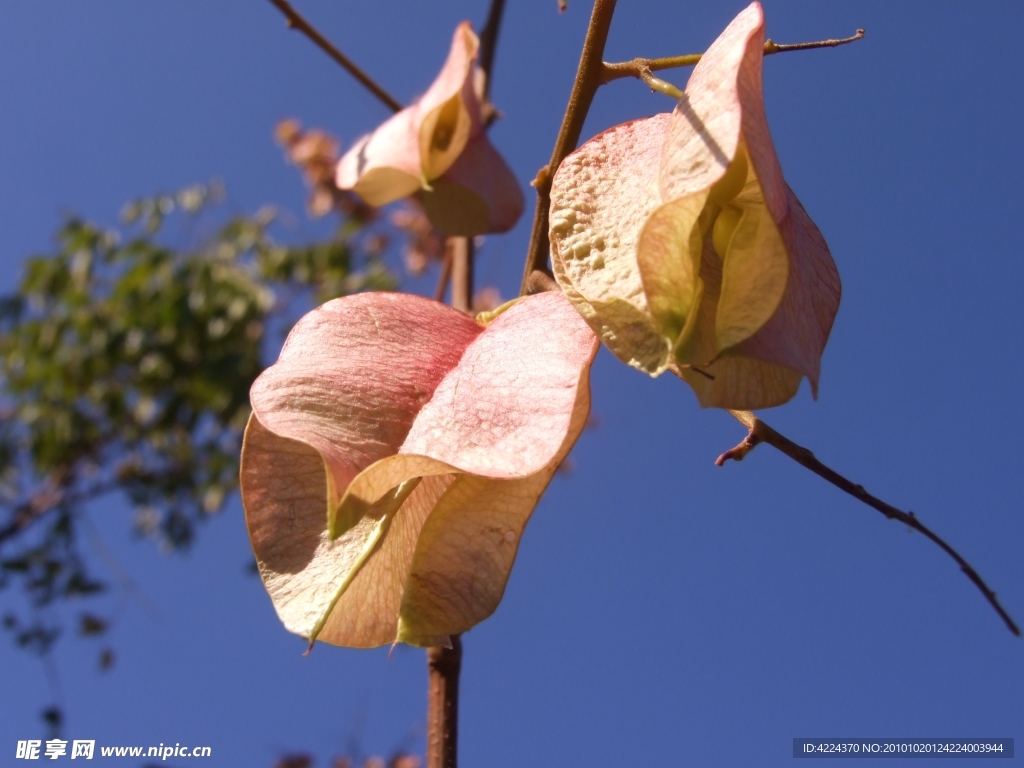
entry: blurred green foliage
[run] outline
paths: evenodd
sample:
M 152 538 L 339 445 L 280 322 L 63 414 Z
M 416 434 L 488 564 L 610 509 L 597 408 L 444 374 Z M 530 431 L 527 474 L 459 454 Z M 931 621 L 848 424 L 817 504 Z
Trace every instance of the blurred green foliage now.
M 49 607 L 102 591 L 107 585 L 91 572 L 83 550 L 84 504 L 105 494 L 122 493 L 134 508 L 137 533 L 156 539 L 165 551 L 189 546 L 199 521 L 219 511 L 236 488 L 241 434 L 249 415 L 248 388 L 278 349 L 281 332 L 311 304 L 356 291 L 394 289 L 396 281 L 379 259 L 381 236 L 368 233 L 369 216 L 347 215 L 331 239 L 302 247 L 277 243 L 268 232 L 278 217 L 272 209 L 226 219 L 214 209 L 223 192 L 214 183 L 131 203 L 123 212 L 124 231 L 109 231 L 72 216 L 56 232 L 56 253 L 28 258 L 18 292 L 0 299 L 0 589 L 19 585 L 28 609 L 6 612 L 2 621 L 19 645 L 45 654 L 61 631 L 60 615 Z M 82 635 L 102 634 L 109 622 L 85 613 L 79 623 Z M 193 245 L 175 248 L 164 243 L 172 219 Z

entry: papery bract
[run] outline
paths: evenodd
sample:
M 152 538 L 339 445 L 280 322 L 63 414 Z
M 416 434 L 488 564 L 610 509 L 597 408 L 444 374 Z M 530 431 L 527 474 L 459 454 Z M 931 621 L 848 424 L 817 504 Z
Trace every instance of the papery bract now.
M 761 86 L 764 22 L 760 5 L 754 2 L 730 24 L 697 65 L 674 112 L 616 126 L 587 142 L 561 164 L 552 183 L 550 229 L 554 274 L 564 292 L 611 350 L 627 363 L 654 376 L 671 369 L 692 385 L 702 405 L 746 409 L 778 405 L 792 398 L 806 375 L 816 396 L 822 354 L 839 304 L 841 282 L 822 236 L 784 181 L 765 118 Z
M 469 236 L 510 230 L 522 213 L 524 200 L 514 174 L 488 140 L 484 127 L 481 100 L 477 90 L 482 74 L 476 64 L 479 42 L 468 22 L 463 22 L 456 30 L 447 61 L 431 86 L 414 104 L 391 117 L 371 133 L 358 140 L 340 160 L 335 181 L 340 189 L 353 190 L 372 206 L 381 206 L 422 190 L 423 207 L 434 226 L 445 235 Z
M 253 411 L 243 445 L 241 485 L 249 533 L 264 583 L 286 628 L 308 639 L 366 648 L 398 641 L 421 645 L 444 644 L 447 635 L 465 631 L 491 614 L 500 601 L 525 526 L 541 494 L 578 437 L 589 414 L 589 369 L 598 345 L 595 336 L 563 296 L 555 292 L 519 299 L 485 326 L 446 305 L 407 294 L 365 294 L 336 299 L 305 316 L 290 333 L 278 361 L 261 375 L 251 390 Z

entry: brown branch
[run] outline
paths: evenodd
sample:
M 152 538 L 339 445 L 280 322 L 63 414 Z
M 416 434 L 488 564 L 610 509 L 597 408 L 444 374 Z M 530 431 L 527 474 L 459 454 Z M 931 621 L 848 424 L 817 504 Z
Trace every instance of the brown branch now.
M 601 85 L 625 77 L 632 77 L 643 80 L 653 71 L 693 66 L 700 61 L 702 54 L 691 54 L 681 56 L 650 59 L 636 58 L 630 61 L 614 63 L 605 63 L 602 75 Z M 831 47 L 835 47 L 854 42 L 863 38 L 865 33 L 865 29 L 858 29 L 855 34 L 847 38 L 790 44 L 776 44 L 770 38 L 764 42 L 764 56 L 783 52 Z
M 645 72 L 649 73 L 653 71 L 691 66 L 699 62 L 703 54 L 692 54 L 680 56 L 655 59 L 649 59 L 638 57 L 630 61 L 611 63 L 605 63 L 601 81 L 602 85 L 627 77 L 631 77 L 642 80 Z
M 489 129 L 491 125 L 499 119 L 501 115 L 489 98 L 493 73 L 494 60 L 504 7 L 506 0 L 492 0 L 487 19 L 481 31 L 478 65 L 484 74 L 481 109 L 485 128 Z
M 971 565 L 955 550 L 941 538 L 920 522 L 914 512 L 904 512 L 870 494 L 860 485 L 852 482 L 819 461 L 811 451 L 795 443 L 779 433 L 748 411 L 729 411 L 733 416 L 748 428 L 749 434 L 740 444 L 718 457 L 715 465 L 722 466 L 729 458 L 739 462 L 759 443 L 768 443 L 790 458 L 858 500 L 882 513 L 887 519 L 894 519 L 921 533 L 947 553 L 981 592 L 1014 635 L 1020 636 L 1020 629 L 999 602 L 995 592 L 991 590 Z
M 478 62 L 481 69 L 485 73 L 483 92 L 483 101 L 488 103 L 498 38 L 505 4 L 505 0 L 492 0 L 487 19 L 481 30 Z
M 462 646 L 460 636 L 454 635 L 450 637 L 452 648 L 434 647 L 428 649 L 428 705 L 426 759 L 426 768 L 457 768 L 458 692 L 462 655 Z
M 537 204 L 526 262 L 521 290 L 525 291 L 530 274 L 537 269 L 549 273 L 547 263 L 550 244 L 548 230 L 551 180 L 555 171 L 566 156 L 576 148 L 588 113 L 595 94 L 600 85 L 605 66 L 602 58 L 617 0 L 595 0 L 575 81 L 550 162 L 546 167 L 539 172 L 533 184 L 537 192 Z
M 450 279 L 452 266 L 452 250 L 450 246 L 450 241 L 446 241 L 444 250 L 444 254 L 441 266 L 441 270 L 437 286 L 435 290 L 434 300 L 443 303 Z
M 764 47 L 764 55 L 770 55 L 783 52 L 801 50 L 806 50 L 829 47 L 835 47 L 854 42 L 863 38 L 865 34 L 865 29 L 857 29 L 855 34 L 847 38 L 822 40 L 822 41 L 798 43 L 792 44 L 776 44 L 770 38 L 766 40 Z
M 454 237 L 448 239 L 448 247 L 451 252 L 451 306 L 464 312 L 471 313 L 473 294 L 473 260 L 474 250 L 473 239 L 469 237 Z
M 388 93 L 357 65 L 332 44 L 297 12 L 291 6 L 286 0 L 269 0 L 272 4 L 280 10 L 287 20 L 287 25 L 305 35 L 337 63 L 341 66 L 372 94 L 393 112 L 397 112 L 403 110 L 403 105 L 395 99 Z

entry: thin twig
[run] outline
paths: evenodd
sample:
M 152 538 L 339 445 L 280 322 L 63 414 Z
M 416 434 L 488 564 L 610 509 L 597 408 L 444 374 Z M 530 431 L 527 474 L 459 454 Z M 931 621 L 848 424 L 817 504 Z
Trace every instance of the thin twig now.
M 485 75 L 483 93 L 483 99 L 486 103 L 489 99 L 491 82 L 493 75 L 494 61 L 504 8 L 505 0 L 492 0 L 487 19 L 481 31 L 478 64 Z
M 605 63 L 600 84 L 604 85 L 620 78 L 631 77 L 638 79 L 643 79 L 643 72 L 648 72 L 696 65 L 701 59 L 703 54 L 692 54 L 680 56 L 655 59 L 648 59 L 640 57 L 625 62 Z
M 894 519 L 921 533 L 947 553 L 982 593 L 1014 635 L 1020 636 L 1020 629 L 999 602 L 995 592 L 991 590 L 971 565 L 955 550 L 941 538 L 920 522 L 914 512 L 904 512 L 870 494 L 860 485 L 852 482 L 819 461 L 812 452 L 788 439 L 748 411 L 729 411 L 733 416 L 748 428 L 749 434 L 740 444 L 718 457 L 715 465 L 722 466 L 729 458 L 739 462 L 757 445 L 762 442 L 769 444 L 798 463 L 855 498 L 880 512 L 888 519 Z
M 649 59 L 637 58 L 630 61 L 614 63 L 605 63 L 601 83 L 604 84 L 625 77 L 632 77 L 643 80 L 645 71 L 650 72 L 696 65 L 704 54 L 690 54 L 679 56 Z M 865 29 L 858 29 L 855 34 L 847 38 L 790 44 L 776 44 L 770 38 L 764 42 L 764 56 L 791 51 L 835 47 L 854 42 L 863 38 L 865 34 Z
M 548 165 L 539 172 L 533 184 L 537 192 L 537 204 L 523 278 L 521 292 L 525 292 L 527 282 L 531 273 L 536 270 L 548 272 L 547 260 L 550 245 L 548 231 L 551 179 L 563 159 L 576 148 L 590 107 L 597 90 L 601 84 L 601 78 L 605 67 L 602 58 L 617 0 L 595 0 L 576 77 L 552 156 Z
M 427 725 L 426 768 L 457 768 L 458 694 L 462 655 L 462 647 L 460 635 L 453 635 L 450 639 L 452 648 L 434 647 L 427 649 L 428 663 L 428 708 Z
M 439 279 L 434 296 L 434 301 L 443 302 L 448 286 L 450 280 L 452 264 L 452 250 L 448 241 L 446 241 Z
M 806 50 L 829 47 L 835 47 L 854 42 L 863 38 L 865 34 L 865 29 L 857 29 L 855 34 L 847 38 L 835 39 L 830 39 L 814 42 L 809 42 L 789 44 L 776 44 L 771 39 L 767 39 L 764 46 L 764 55 L 770 55 L 783 52 L 801 50 Z
M 490 99 L 491 82 L 493 77 L 493 69 L 498 37 L 505 4 L 505 0 L 491 0 L 488 17 L 481 31 L 478 65 L 484 74 L 483 80 L 482 103 L 481 109 L 485 128 L 489 129 L 492 124 L 499 119 L 500 114 Z
M 474 248 L 473 239 L 469 237 L 454 237 L 448 239 L 448 247 L 451 252 L 451 306 L 464 312 L 471 312 L 473 293 L 473 264 Z
M 305 35 L 341 66 L 372 94 L 393 112 L 398 112 L 403 109 L 403 105 L 395 99 L 357 65 L 331 43 L 311 25 L 285 0 L 270 0 L 286 17 L 288 26 L 299 31 Z

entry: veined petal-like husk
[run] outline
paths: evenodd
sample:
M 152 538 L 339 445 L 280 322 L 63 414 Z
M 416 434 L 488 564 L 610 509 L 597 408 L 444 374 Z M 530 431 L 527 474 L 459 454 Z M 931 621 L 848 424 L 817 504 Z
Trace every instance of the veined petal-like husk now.
M 354 314 L 369 317 L 374 327 L 347 319 L 324 331 L 331 318 L 297 326 L 288 339 L 283 371 L 268 370 L 254 388 L 254 415 L 247 430 L 242 462 L 242 492 L 250 534 L 265 585 L 286 628 L 304 637 L 365 648 L 398 641 L 430 646 L 487 618 L 500 601 L 523 529 L 542 491 L 582 430 L 589 407 L 588 375 L 597 340 L 561 295 L 550 293 L 519 300 L 484 329 L 457 311 L 418 297 L 374 294 L 336 300 L 323 315 L 339 315 L 354 301 Z M 413 319 L 402 351 L 392 333 L 406 311 Z M 341 403 L 334 422 L 329 417 L 332 400 Z
M 455 31 L 449 55 L 439 75 L 417 103 L 420 116 L 420 129 L 419 136 L 421 160 L 424 177 L 429 180 L 439 177 L 449 169 L 470 139 L 478 135 L 483 128 L 480 104 L 473 75 L 479 47 L 479 41 L 469 22 L 461 22 Z
M 305 315 L 292 329 L 275 364 L 266 369 L 254 383 L 250 397 L 255 417 L 265 428 L 281 436 L 301 439 L 322 454 L 329 469 L 327 504 L 335 508 L 352 479 L 369 465 L 398 451 L 420 409 L 430 400 L 436 387 L 457 364 L 468 346 L 483 330 L 472 318 L 440 303 L 396 293 L 370 293 L 333 300 Z
M 661 334 L 679 357 L 679 347 L 687 342 L 692 330 L 703 288 L 700 278 L 700 257 L 703 241 L 699 219 L 708 195 L 704 193 L 696 193 L 664 203 L 653 212 L 642 229 L 637 244 L 636 259 L 649 309 Z
M 428 519 L 421 532 L 400 614 L 399 640 L 425 646 L 431 643 L 418 640 L 467 630 L 492 614 L 502 598 L 523 531 L 538 501 L 585 426 L 590 411 L 589 370 L 581 372 L 574 405 L 562 443 L 552 458 L 538 472 L 518 478 L 498 478 L 469 474 L 460 475 Z M 588 330 L 596 352 L 596 339 Z
M 790 400 L 806 375 L 816 397 L 821 356 L 838 308 L 840 289 L 838 272 L 822 237 L 783 179 L 766 120 L 762 94 L 764 20 L 760 4 L 755 2 L 737 16 L 696 65 L 683 96 L 673 113 L 617 126 L 584 144 L 563 162 L 553 180 L 551 216 L 552 259 L 555 276 L 566 295 L 619 358 L 655 376 L 669 368 L 690 382 L 702 405 L 741 409 L 766 407 Z M 714 222 L 726 206 L 737 215 L 735 227 L 724 229 L 725 257 L 712 247 Z M 593 242 L 618 245 L 593 255 Z M 651 165 L 656 146 L 660 148 L 656 178 Z
M 674 110 L 666 133 L 661 164 L 659 188 L 664 199 L 672 199 L 708 189 L 723 176 L 737 153 L 741 139 L 745 141 L 752 165 L 774 217 L 779 220 L 785 212 L 785 194 L 781 171 L 770 136 L 764 110 L 762 90 L 762 70 L 764 31 L 763 13 L 760 4 L 755 2 L 742 11 L 703 55 L 691 74 L 683 97 Z
M 339 161 L 335 182 L 339 188 L 356 191 L 369 205 L 381 206 L 409 195 L 449 169 L 471 138 L 479 134 L 482 128 L 479 103 L 472 78 L 479 42 L 468 22 L 464 22 L 456 29 L 448 57 L 438 76 L 425 93 L 413 104 L 394 115 L 371 133 L 358 140 Z
M 738 260 L 727 252 L 720 288 L 705 295 L 720 294 L 715 316 L 714 360 L 721 354 L 735 361 L 746 358 L 806 375 L 816 397 L 821 357 L 840 301 L 840 277 L 823 238 L 785 182 L 766 120 L 762 88 L 764 21 L 761 5 L 755 2 L 738 15 L 697 64 L 687 85 L 686 95 L 674 111 L 662 163 L 662 190 L 681 195 L 718 180 L 735 155 L 741 138 L 749 160 L 750 176 L 770 216 L 757 221 L 765 235 Z M 760 365 L 732 363 L 712 380 L 694 373 L 686 377 L 696 388 L 702 404 L 736 408 L 765 407 L 787 401 L 797 390 L 800 377 Z
M 343 190 L 352 190 L 371 206 L 379 207 L 412 194 L 424 184 L 420 157 L 418 112 L 414 106 L 405 109 L 391 117 L 371 133 L 363 136 L 354 143 L 339 161 L 336 174 L 336 185 Z
M 669 114 L 662 114 L 613 127 L 588 141 L 561 163 L 554 177 L 551 191 L 550 236 L 553 273 L 564 293 L 609 349 L 624 362 L 654 376 L 664 371 L 670 362 L 670 346 L 651 317 L 636 262 L 637 242 L 644 224 L 661 203 L 658 191 L 658 171 Z
M 524 204 L 523 194 L 513 173 L 483 132 L 468 142 L 454 163 L 442 176 L 431 183 L 432 189 L 423 192 L 421 199 L 425 211 L 432 224 L 443 234 L 465 236 L 505 232 L 512 228 L 522 215 Z
M 703 289 L 692 336 L 689 340 L 689 356 L 699 370 L 681 367 L 674 369 L 693 389 L 703 407 L 720 407 L 743 410 L 775 406 L 786 402 L 794 396 L 798 390 L 802 375 L 794 369 L 731 351 L 719 356 L 715 330 L 715 325 L 722 280 L 722 261 L 709 240 L 705 240 L 700 272 Z
M 826 345 L 841 300 L 841 283 L 838 271 L 823 236 L 792 191 L 787 185 L 787 215 L 778 224 L 790 261 L 789 277 L 782 299 L 773 315 L 758 332 L 734 348 L 737 354 L 787 367 L 807 377 L 814 397 L 817 397 L 821 355 Z

